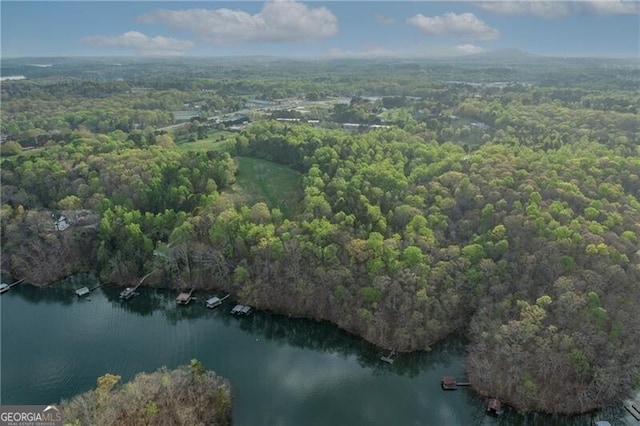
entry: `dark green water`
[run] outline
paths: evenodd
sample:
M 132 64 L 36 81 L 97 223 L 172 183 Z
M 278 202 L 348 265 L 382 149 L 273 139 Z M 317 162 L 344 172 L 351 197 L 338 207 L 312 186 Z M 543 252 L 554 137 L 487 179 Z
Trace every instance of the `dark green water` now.
M 213 311 L 202 306 L 209 294 L 196 294 L 197 299 L 187 306 L 175 306 L 175 292 L 141 289 L 139 296 L 127 301 L 118 299 L 120 289 L 104 287 L 93 291 L 86 300 L 78 299 L 72 289 L 96 284 L 89 278 L 76 277 L 50 289 L 19 285 L 0 297 L 1 325 L 1 404 L 39 404 L 54 403 L 95 387 L 97 377 L 106 373 L 119 374 L 125 382 L 139 372 L 150 372 L 165 365 L 171 368 L 197 358 L 208 368 L 229 379 L 233 387 L 235 425 L 397 425 L 592 424 L 593 419 L 608 419 L 614 424 L 626 424 L 630 419 L 620 407 L 597 415 L 570 418 L 526 417 L 510 412 L 498 419 L 485 416 L 483 400 L 465 390 L 443 392 L 438 384 L 442 375 L 463 376 L 464 341 L 459 338 L 451 338 L 427 353 L 400 356 L 392 367 L 379 361 L 381 351 L 327 324 L 258 312 L 242 319 L 228 314 L 233 304 L 229 300 Z

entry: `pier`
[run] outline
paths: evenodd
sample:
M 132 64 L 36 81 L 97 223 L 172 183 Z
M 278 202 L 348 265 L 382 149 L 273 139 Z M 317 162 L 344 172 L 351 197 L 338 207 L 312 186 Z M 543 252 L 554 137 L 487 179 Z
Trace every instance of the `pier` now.
M 11 284 L 7 284 L 5 283 L 0 284 L 0 294 L 8 291 L 14 286 L 15 286 L 23 282 L 24 280 L 25 279 L 21 279 Z
M 396 350 L 394 348 L 389 354 L 388 356 L 383 356 L 379 359 L 382 361 L 391 364 L 393 364 L 396 356 L 397 356 Z

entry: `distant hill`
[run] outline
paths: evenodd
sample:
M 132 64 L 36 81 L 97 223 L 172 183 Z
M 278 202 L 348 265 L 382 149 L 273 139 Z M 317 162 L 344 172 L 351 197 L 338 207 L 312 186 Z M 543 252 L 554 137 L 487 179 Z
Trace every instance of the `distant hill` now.
M 462 56 L 461 59 L 483 60 L 492 61 L 512 61 L 536 59 L 544 58 L 544 56 L 534 54 L 518 49 L 511 48 L 507 49 L 500 49 L 484 52 L 466 55 Z

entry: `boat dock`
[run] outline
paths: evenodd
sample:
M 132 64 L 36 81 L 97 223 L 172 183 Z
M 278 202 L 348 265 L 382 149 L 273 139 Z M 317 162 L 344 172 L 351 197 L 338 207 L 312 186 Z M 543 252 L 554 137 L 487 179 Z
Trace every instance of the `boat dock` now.
M 11 284 L 8 284 L 4 283 L 0 284 L 0 294 L 1 294 L 10 290 L 12 287 L 17 285 L 23 282 L 24 280 L 25 279 L 21 279 Z
M 457 390 L 458 387 L 465 386 L 471 386 L 471 383 L 465 382 L 457 382 L 455 378 L 452 376 L 443 376 L 441 380 L 441 384 L 442 390 Z
M 195 289 L 191 289 L 188 293 L 186 292 L 181 292 L 176 298 L 176 302 L 177 304 L 186 305 L 193 299 L 192 294 L 194 290 Z
M 230 296 L 228 293 L 227 295 L 221 298 L 220 298 L 216 296 L 209 298 L 206 302 L 206 307 L 210 309 L 216 308 L 216 307 L 220 306 L 223 302 L 225 300 Z
M 487 403 L 487 408 L 486 410 L 488 414 L 498 416 L 501 414 L 501 403 L 498 399 L 494 398 L 490 398 Z
M 91 292 L 90 291 L 88 287 L 83 287 L 81 288 L 76 290 L 76 294 L 78 297 L 82 297 L 87 295 Z
M 389 354 L 388 356 L 384 356 L 380 357 L 380 360 L 387 363 L 392 364 L 394 363 L 395 358 L 397 355 L 396 351 L 394 348 Z
M 80 288 L 75 291 L 77 296 L 79 297 L 83 297 L 87 295 L 91 292 L 97 289 L 97 288 L 101 287 L 101 284 L 98 285 L 92 288 L 84 287 Z
M 120 293 L 120 298 L 123 299 L 127 300 L 136 295 L 138 295 L 138 293 L 136 293 L 137 288 L 141 285 L 142 285 L 143 281 L 154 272 L 157 270 L 154 270 L 143 277 L 135 287 L 128 287 Z
M 231 310 L 231 314 L 236 315 L 244 315 L 244 316 L 248 315 L 252 312 L 252 308 L 248 306 L 238 304 L 234 306 L 235 307 Z
M 120 293 L 119 297 L 126 300 L 129 299 L 135 295 L 139 294 L 137 293 L 135 293 L 135 286 L 134 288 L 130 287 L 128 287 Z

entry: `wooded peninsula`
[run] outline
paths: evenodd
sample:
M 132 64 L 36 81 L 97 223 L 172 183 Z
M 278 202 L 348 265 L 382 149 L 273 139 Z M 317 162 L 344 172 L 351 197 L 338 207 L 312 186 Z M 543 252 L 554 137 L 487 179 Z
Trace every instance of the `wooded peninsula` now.
M 97 385 L 95 389 L 76 396 L 69 400 L 65 400 L 60 404 L 65 419 L 64 424 L 69 426 L 100 425 L 126 426 L 131 425 L 196 425 L 227 426 L 231 424 L 231 410 L 232 400 L 229 382 L 210 371 L 206 370 L 200 361 L 193 359 L 189 365 L 181 366 L 173 370 L 163 367 L 152 373 L 141 373 L 125 384 L 120 384 L 121 376 L 106 374 L 97 379 Z
M 425 350 L 454 332 L 464 332 L 470 341 L 466 363 L 469 381 L 479 394 L 494 396 L 522 411 L 575 414 L 617 404 L 640 387 L 640 147 L 640 75 L 638 59 L 538 58 L 514 51 L 444 60 L 299 60 L 262 57 L 172 60 L 107 58 L 49 59 L 50 67 L 33 67 L 34 58 L 2 60 L 2 75 L 19 75 L 27 78 L 1 82 L 2 271 L 36 285 L 48 285 L 77 272 L 96 271 L 102 282 L 127 287 L 151 272 L 144 285 L 169 288 L 216 289 L 259 309 L 330 322 L 381 347 L 402 352 Z

